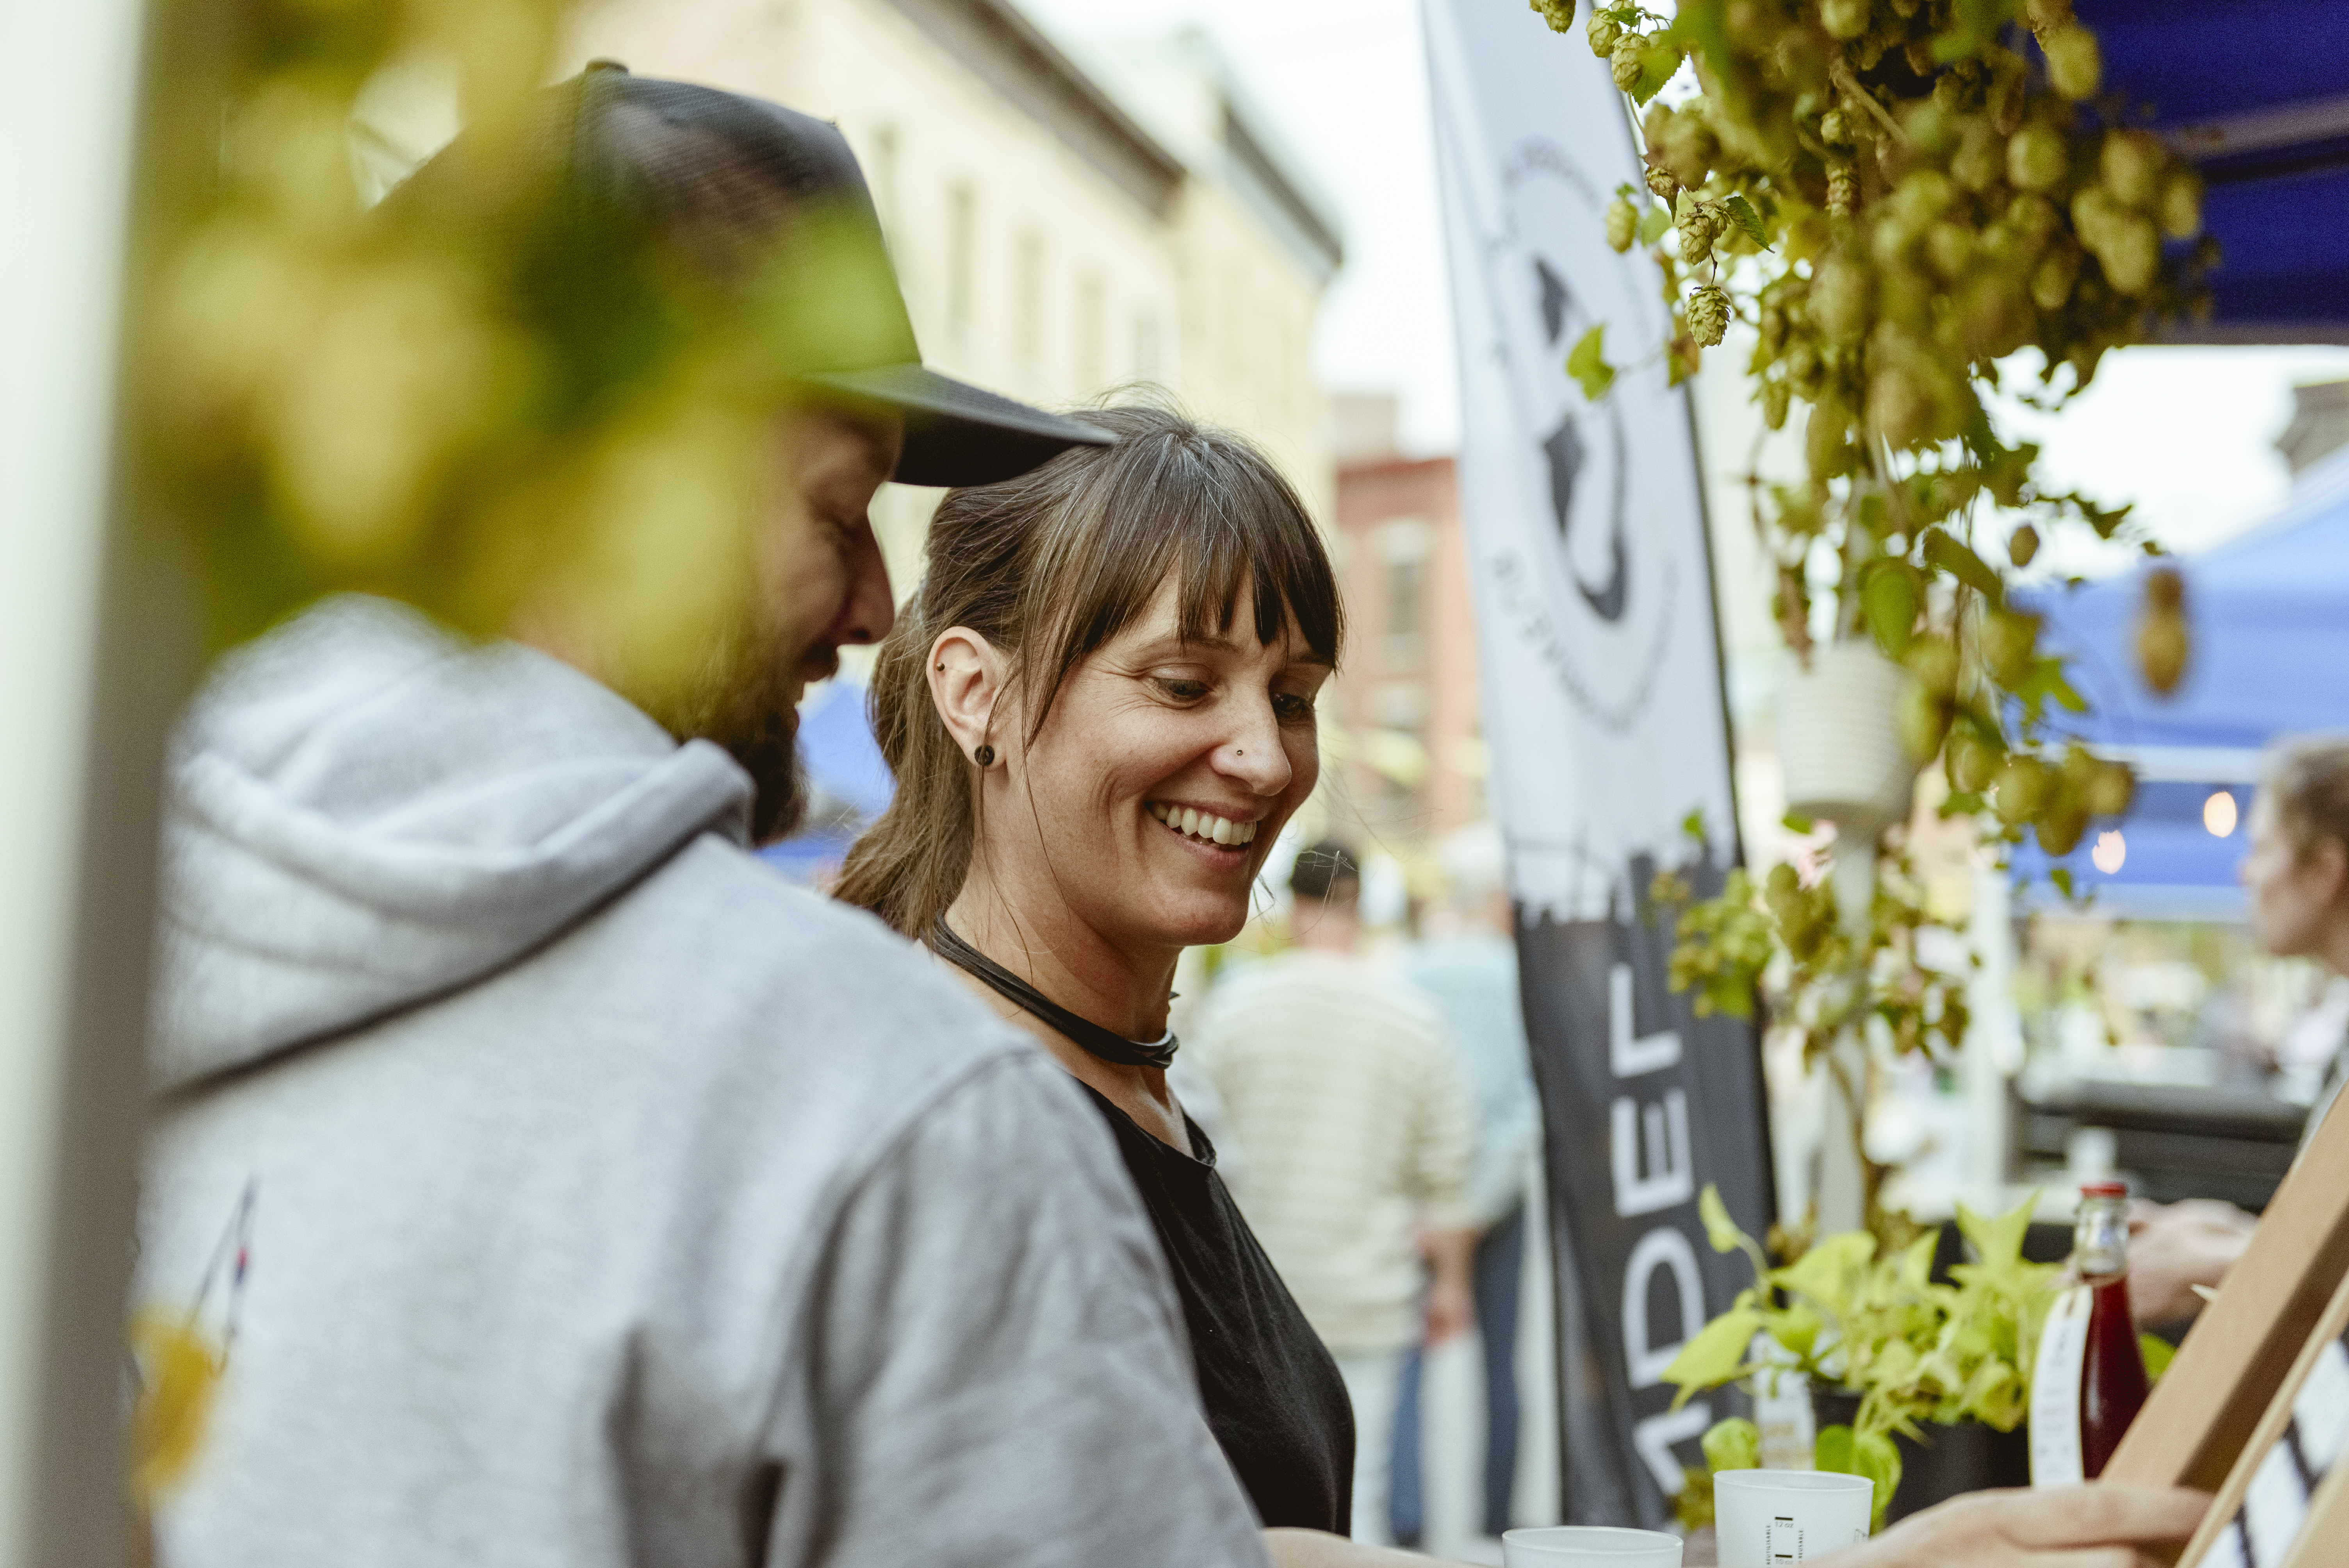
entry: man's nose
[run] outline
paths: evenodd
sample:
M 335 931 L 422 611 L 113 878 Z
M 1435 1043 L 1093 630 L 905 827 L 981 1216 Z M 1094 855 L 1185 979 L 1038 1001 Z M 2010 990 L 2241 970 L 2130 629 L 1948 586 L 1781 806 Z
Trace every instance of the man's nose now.
M 886 635 L 894 623 L 894 598 L 884 555 L 868 521 L 858 531 L 847 555 L 848 590 L 839 615 L 827 633 L 827 640 L 834 645 L 875 644 Z

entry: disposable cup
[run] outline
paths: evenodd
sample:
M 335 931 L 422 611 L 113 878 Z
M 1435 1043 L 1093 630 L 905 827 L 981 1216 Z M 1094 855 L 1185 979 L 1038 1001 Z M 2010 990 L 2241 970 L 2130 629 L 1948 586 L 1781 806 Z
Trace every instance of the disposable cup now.
M 1682 1538 L 1669 1533 L 1618 1527 L 1569 1526 L 1510 1530 L 1502 1536 L 1505 1568 L 1681 1568 L 1682 1547 Z
M 1724 1568 L 1771 1568 L 1819 1557 L 1865 1540 L 1868 1534 L 1873 1502 L 1873 1485 L 1868 1478 L 1838 1472 L 1766 1470 L 1733 1470 L 1715 1472 L 1713 1478 L 1720 1564 Z

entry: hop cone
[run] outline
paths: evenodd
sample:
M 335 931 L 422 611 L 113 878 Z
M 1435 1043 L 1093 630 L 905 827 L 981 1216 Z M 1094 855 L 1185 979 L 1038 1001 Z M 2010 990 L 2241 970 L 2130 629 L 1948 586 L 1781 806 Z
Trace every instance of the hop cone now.
M 1635 90 L 1643 72 L 1641 55 L 1647 40 L 1639 34 L 1626 34 L 1616 44 L 1611 58 L 1612 79 L 1619 90 L 1629 93 Z
M 1593 54 L 1601 58 L 1609 58 L 1622 35 L 1622 28 L 1613 18 L 1601 15 L 1594 15 L 1588 25 L 1586 36 Z
M 1827 181 L 1827 206 L 1830 212 L 1839 216 L 1850 216 L 1857 203 L 1857 185 L 1854 172 L 1848 165 L 1837 163 L 1830 167 Z
M 1554 32 L 1566 33 L 1571 29 L 1576 9 L 1575 0 L 1529 0 L 1529 8 L 1541 15 Z
M 1628 200 L 1619 196 L 1607 207 L 1605 214 L 1605 228 L 1607 242 L 1613 250 L 1619 253 L 1628 252 L 1637 237 L 1639 216 L 1637 211 Z
M 1723 341 L 1730 316 L 1730 304 L 1725 292 L 1717 285 L 1700 285 L 1692 292 L 1687 309 L 1687 318 L 1692 335 L 1700 346 L 1714 346 Z
M 2048 30 L 2040 36 L 2051 83 L 2064 98 L 2076 101 L 2095 97 L 2101 83 L 2101 54 L 2094 35 L 2083 26 L 2066 25 Z
M 1708 258 L 1721 227 L 1721 221 L 1713 209 L 1706 204 L 1692 200 L 1685 205 L 1676 221 L 1680 237 L 1682 264 L 1693 266 Z

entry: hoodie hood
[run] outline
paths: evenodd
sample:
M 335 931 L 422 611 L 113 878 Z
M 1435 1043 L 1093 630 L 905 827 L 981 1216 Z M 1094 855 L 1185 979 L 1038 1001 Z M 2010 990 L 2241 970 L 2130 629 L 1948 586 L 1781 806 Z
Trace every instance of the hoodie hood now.
M 512 644 L 471 644 L 400 605 L 345 596 L 328 601 L 226 661 L 192 706 L 175 745 L 164 831 L 164 874 L 151 1072 L 158 1088 L 181 1087 L 450 992 L 512 965 L 652 871 L 704 831 L 746 841 L 752 783 L 723 750 L 702 740 L 680 745 L 626 701 L 557 660 Z

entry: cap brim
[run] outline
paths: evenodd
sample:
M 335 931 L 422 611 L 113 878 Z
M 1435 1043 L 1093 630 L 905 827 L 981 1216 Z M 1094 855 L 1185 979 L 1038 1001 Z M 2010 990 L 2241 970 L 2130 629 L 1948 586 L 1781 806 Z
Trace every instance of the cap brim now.
M 996 483 L 1022 475 L 1075 446 L 1112 446 L 1113 433 L 990 393 L 914 364 L 899 364 L 858 370 L 809 374 L 803 380 L 897 412 L 905 420 L 905 445 L 893 478 L 899 483 L 920 486 L 967 486 Z

